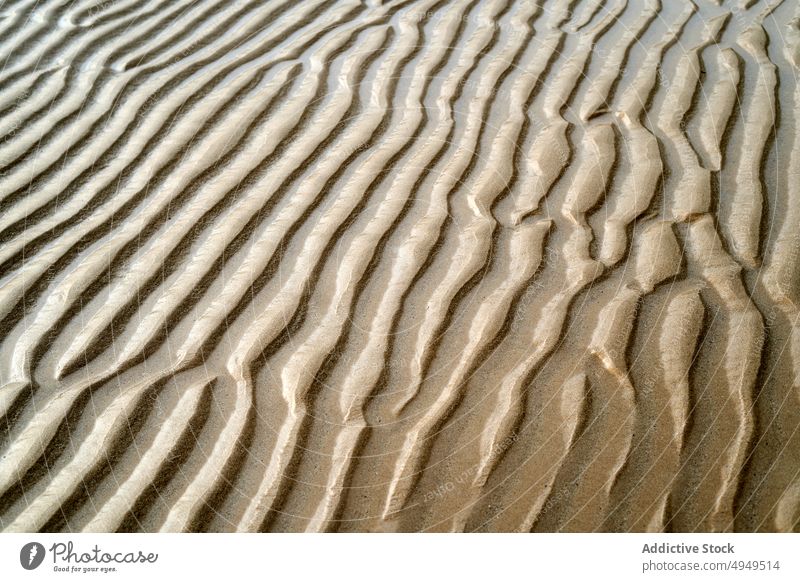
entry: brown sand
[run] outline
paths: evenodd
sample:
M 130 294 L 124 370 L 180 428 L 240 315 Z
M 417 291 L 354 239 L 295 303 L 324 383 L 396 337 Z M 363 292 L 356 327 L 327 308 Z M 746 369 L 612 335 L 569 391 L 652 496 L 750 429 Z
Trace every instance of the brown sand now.
M 10 0 L 0 8 L 0 369 L 0 528 L 6 531 L 786 531 L 800 529 L 800 143 L 800 8 L 789 0 L 385 0 L 75 0 Z

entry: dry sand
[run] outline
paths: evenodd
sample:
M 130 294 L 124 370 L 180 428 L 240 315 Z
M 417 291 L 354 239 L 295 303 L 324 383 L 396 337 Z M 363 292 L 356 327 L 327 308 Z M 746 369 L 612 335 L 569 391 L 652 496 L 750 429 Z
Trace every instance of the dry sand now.
M 795 0 L 519 0 L 9 0 L 0 11 L 0 530 L 19 531 L 784 531 L 800 529 L 800 83 L 800 10 Z

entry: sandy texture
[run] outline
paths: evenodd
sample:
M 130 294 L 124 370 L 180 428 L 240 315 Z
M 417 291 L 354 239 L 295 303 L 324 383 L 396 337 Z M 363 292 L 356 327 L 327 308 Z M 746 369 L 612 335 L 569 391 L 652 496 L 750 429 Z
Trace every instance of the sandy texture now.
M 9 0 L 0 5 L 0 526 L 11 531 L 787 531 L 800 529 L 800 83 L 800 7 L 790 0 L 386 0 Z

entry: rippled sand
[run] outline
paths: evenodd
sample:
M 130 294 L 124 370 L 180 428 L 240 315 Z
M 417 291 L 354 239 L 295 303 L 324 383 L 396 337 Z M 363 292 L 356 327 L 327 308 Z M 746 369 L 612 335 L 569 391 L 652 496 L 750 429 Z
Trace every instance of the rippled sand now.
M 4 531 L 783 531 L 800 529 L 800 34 L 800 9 L 795 1 L 625 0 L 252 0 L 9 0 L 0 5 L 0 517 Z

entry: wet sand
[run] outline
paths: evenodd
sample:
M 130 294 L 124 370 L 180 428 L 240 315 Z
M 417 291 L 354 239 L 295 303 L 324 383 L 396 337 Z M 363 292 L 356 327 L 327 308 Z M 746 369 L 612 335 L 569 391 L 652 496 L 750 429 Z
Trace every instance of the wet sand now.
M 800 524 L 800 12 L 795 1 L 541 0 L 241 0 L 10 0 L 0 6 L 0 481 L 0 530 L 9 531 L 798 531 Z

